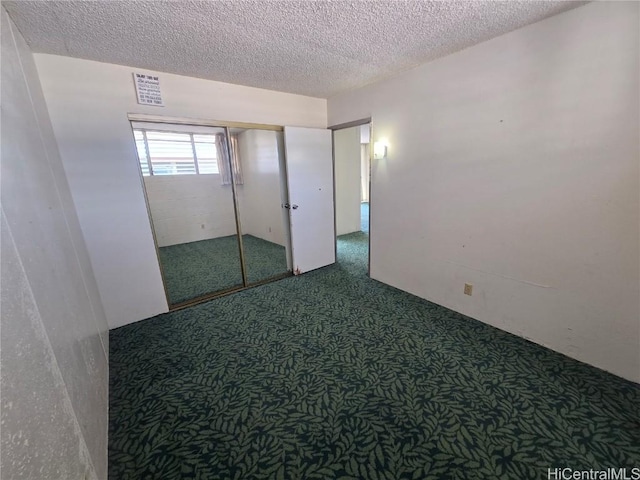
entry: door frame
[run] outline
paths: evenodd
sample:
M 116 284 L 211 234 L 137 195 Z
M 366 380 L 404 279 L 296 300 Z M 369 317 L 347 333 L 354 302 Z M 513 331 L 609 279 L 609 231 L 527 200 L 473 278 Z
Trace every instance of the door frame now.
M 337 221 L 336 198 L 336 183 L 335 175 L 336 169 L 335 160 L 335 131 L 369 124 L 370 135 L 369 144 L 369 169 L 368 173 L 369 205 L 369 225 L 368 242 L 367 275 L 370 276 L 371 268 L 371 228 L 372 180 L 373 156 L 373 124 L 371 116 L 365 118 L 334 125 L 327 128 L 332 131 L 332 145 L 333 167 L 334 176 L 333 180 L 334 186 L 334 227 L 336 234 L 335 248 L 337 260 Z

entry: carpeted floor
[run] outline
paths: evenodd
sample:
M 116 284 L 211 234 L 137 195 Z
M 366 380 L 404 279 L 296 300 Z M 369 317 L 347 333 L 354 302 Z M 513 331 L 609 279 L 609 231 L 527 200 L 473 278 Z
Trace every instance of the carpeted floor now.
M 237 236 L 230 236 L 163 247 L 159 249 L 162 266 L 170 303 L 175 304 L 211 293 L 242 285 L 242 278 Z M 250 235 L 242 235 L 249 283 L 255 283 L 287 272 L 286 253 L 284 247 Z
M 367 233 L 358 232 L 338 239 L 338 264 L 245 291 L 190 308 L 113 330 L 110 336 L 110 396 L 109 479 L 446 479 L 547 478 L 547 467 L 569 467 L 583 469 L 640 465 L 639 386 L 365 277 Z

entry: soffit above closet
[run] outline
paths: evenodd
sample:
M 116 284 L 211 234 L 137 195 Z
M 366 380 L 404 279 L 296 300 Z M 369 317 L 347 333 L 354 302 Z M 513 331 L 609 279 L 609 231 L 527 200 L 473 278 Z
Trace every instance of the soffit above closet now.
M 373 82 L 586 3 L 558 1 L 485 1 L 321 0 L 291 1 L 285 0 L 217 1 L 8 1 L 3 4 L 34 52 L 68 56 L 323 98 Z

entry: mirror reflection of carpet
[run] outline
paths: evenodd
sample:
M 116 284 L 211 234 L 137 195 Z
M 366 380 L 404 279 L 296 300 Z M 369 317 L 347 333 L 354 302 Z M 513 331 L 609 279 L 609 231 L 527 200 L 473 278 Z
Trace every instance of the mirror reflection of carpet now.
M 217 238 L 159 248 L 160 256 L 170 303 L 175 304 L 204 295 L 236 286 L 242 286 L 242 278 L 237 235 Z M 250 284 L 282 274 L 287 271 L 285 247 L 250 235 L 243 235 L 244 250 L 247 261 L 247 275 Z

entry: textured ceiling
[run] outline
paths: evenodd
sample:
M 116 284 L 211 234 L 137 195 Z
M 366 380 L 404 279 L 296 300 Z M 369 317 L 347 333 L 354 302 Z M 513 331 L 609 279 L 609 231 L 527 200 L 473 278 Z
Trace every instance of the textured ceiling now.
M 345 90 L 364 85 L 577 6 L 585 2 L 487 1 L 318 0 L 296 1 L 279 0 L 193 1 L 129 1 L 75 1 L 2 1 L 5 7 L 34 52 L 69 56 L 324 98 Z

